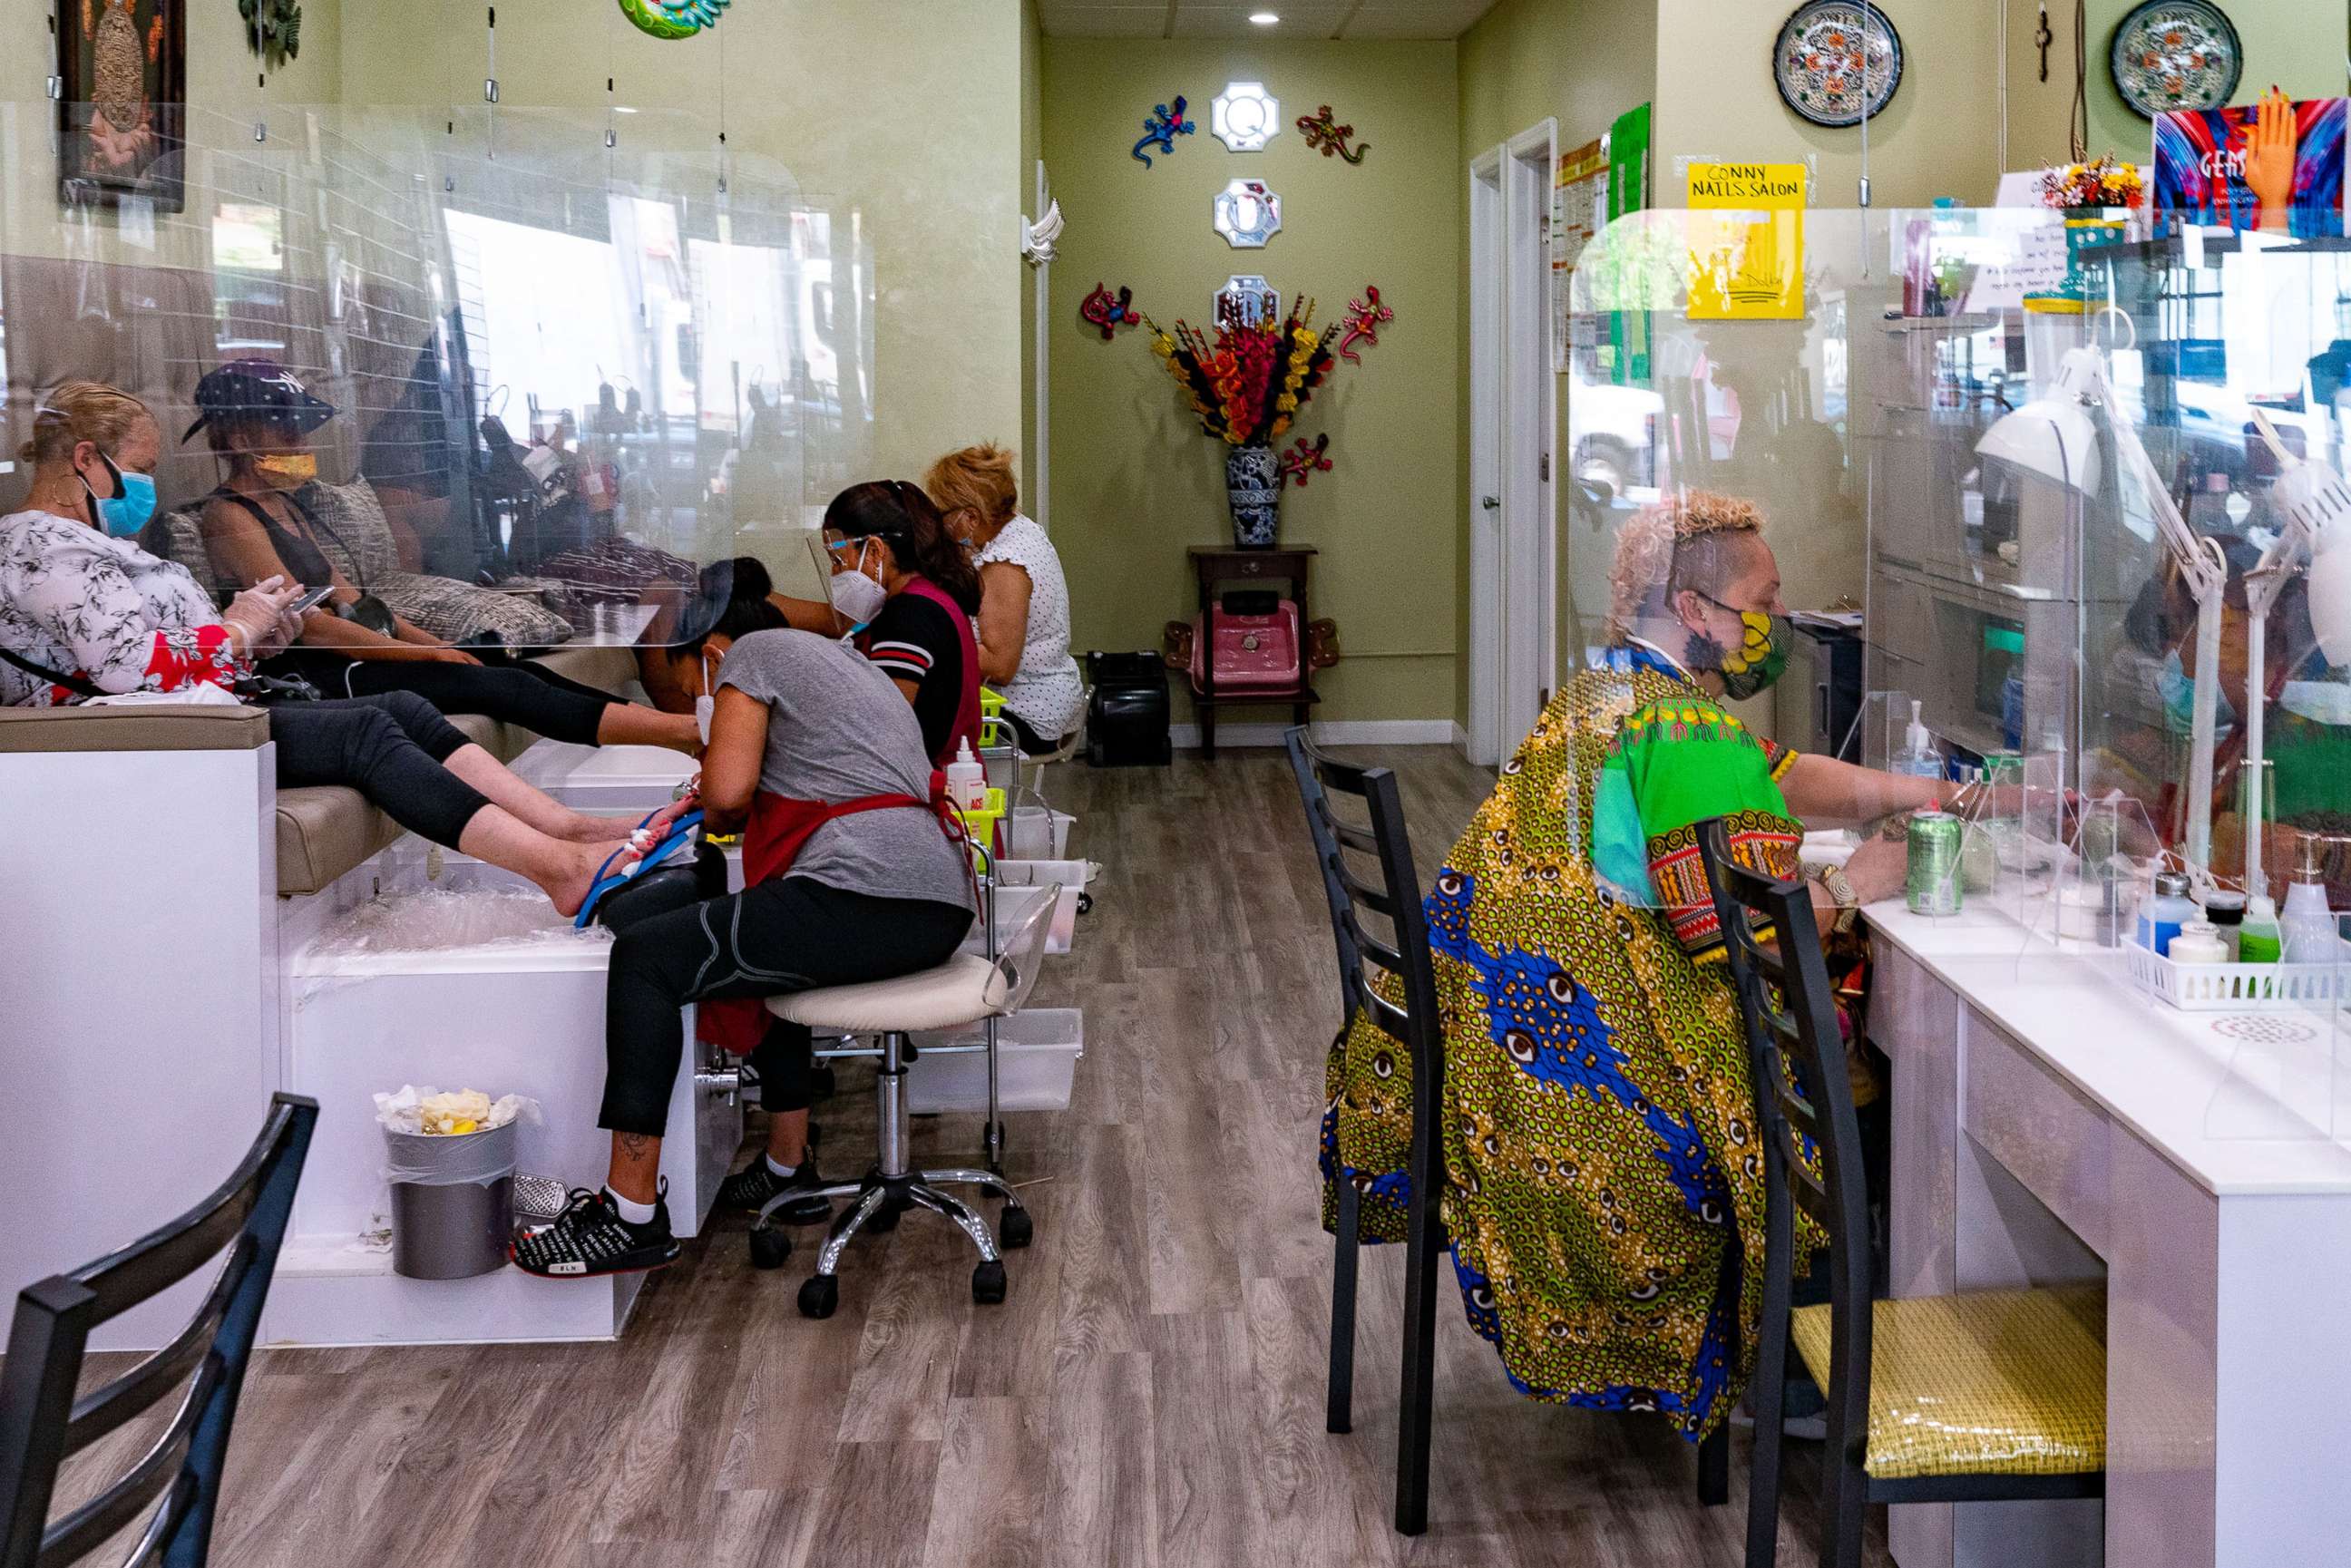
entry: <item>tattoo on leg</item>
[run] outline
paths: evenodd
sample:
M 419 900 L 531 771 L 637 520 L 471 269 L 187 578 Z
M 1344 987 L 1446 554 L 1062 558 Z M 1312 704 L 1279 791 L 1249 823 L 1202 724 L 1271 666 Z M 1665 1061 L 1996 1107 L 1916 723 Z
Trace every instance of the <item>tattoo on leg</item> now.
M 641 1159 L 644 1157 L 649 1147 L 654 1141 L 650 1135 L 629 1133 L 620 1133 L 617 1139 L 623 1153 L 632 1159 Z

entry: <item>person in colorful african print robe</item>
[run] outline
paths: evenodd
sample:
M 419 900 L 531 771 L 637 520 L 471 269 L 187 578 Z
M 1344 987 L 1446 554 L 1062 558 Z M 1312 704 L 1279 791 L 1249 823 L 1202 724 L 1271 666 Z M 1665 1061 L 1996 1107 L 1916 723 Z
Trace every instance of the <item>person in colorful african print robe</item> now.
M 1701 820 L 1728 818 L 1738 859 L 1793 877 L 1807 821 L 1826 827 L 1886 817 L 1843 869 L 1859 903 L 1893 895 L 1903 884 L 1902 817 L 1930 801 L 1938 786 L 1795 753 L 1755 734 L 1728 705 L 1768 687 L 1787 646 L 1777 567 L 1752 505 L 1698 492 L 1645 509 L 1625 527 L 1612 578 L 1611 646 L 1551 704 L 1441 867 L 1426 904 L 1446 1046 L 1443 1213 L 1471 1327 L 1496 1345 L 1510 1382 L 1527 1396 L 1592 1407 L 1661 1412 L 1695 1441 L 1734 1406 L 1751 1364 L 1759 1292 L 1724 1290 L 1725 1280 L 1761 1280 L 1764 1192 L 1742 1034 L 1692 829 Z M 1400 1239 L 1407 1198 L 1412 1065 L 1380 1030 L 1359 1018 L 1332 1047 L 1322 1138 L 1327 1223 L 1340 1179 L 1357 1186 L 1365 1239 Z M 1825 890 L 1814 898 L 1824 929 L 1840 913 Z M 1727 1249 L 1737 1243 L 1741 1269 L 1726 1274 Z

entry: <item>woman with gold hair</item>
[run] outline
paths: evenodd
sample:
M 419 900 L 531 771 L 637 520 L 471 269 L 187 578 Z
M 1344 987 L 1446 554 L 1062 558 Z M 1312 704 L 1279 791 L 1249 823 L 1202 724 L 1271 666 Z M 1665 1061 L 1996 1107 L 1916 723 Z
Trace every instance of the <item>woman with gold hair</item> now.
M 1591 1407 L 1662 1411 L 1695 1442 L 1729 1413 L 1750 1368 L 1760 1294 L 1723 1295 L 1725 1248 L 1744 1246 L 1744 1280 L 1761 1280 L 1763 1166 L 1752 1124 L 1746 1049 L 1693 826 L 1724 817 L 1739 860 L 1780 876 L 1796 876 L 1804 829 L 1887 818 L 1841 868 L 1810 869 L 1824 928 L 1903 885 L 1903 819 L 1945 787 L 1795 753 L 1753 733 L 1727 706 L 1764 691 L 1784 665 L 1788 638 L 1777 566 L 1751 503 L 1693 492 L 1644 509 L 1627 524 L 1614 561 L 1608 653 L 1555 697 L 1443 864 L 1426 904 L 1446 1041 L 1443 1213 L 1473 1328 L 1496 1344 L 1512 1384 L 1531 1396 Z M 1323 1157 L 1325 1176 L 1358 1186 L 1364 1236 L 1393 1239 L 1404 1230 L 1411 1068 L 1377 1029 L 1360 1018 L 1332 1054 Z

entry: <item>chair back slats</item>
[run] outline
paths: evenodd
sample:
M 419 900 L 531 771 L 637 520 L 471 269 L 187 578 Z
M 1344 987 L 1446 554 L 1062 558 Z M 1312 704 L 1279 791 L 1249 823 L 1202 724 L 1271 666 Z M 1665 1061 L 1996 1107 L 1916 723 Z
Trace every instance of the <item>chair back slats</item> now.
M 1734 861 L 1725 823 L 1718 818 L 1697 824 L 1698 843 L 1746 1034 L 1753 1103 L 1764 1145 L 1767 1190 L 1764 1333 L 1785 1333 L 1784 1315 L 1795 1258 L 1792 1207 L 1813 1218 L 1828 1237 L 1832 1347 L 1831 1434 L 1866 1434 L 1872 1343 L 1870 1237 L 1864 1160 L 1841 1029 L 1808 886 L 1763 876 Z M 1766 952 L 1754 936 L 1759 925 L 1775 932 L 1777 954 Z
M 1284 740 L 1304 809 L 1325 894 L 1337 954 L 1343 1030 L 1355 1007 L 1354 981 L 1357 961 L 1349 923 L 1350 894 L 1341 877 L 1343 867 L 1340 847 L 1332 830 L 1328 809 L 1304 747 L 1303 727 L 1290 731 Z
M 1392 921 L 1395 914 L 1395 904 L 1384 888 L 1368 884 L 1360 880 L 1343 861 L 1335 869 L 1341 884 L 1351 904 L 1366 908 Z
M 315 1101 L 276 1095 L 263 1129 L 227 1181 L 190 1212 L 129 1246 L 76 1271 L 37 1281 L 20 1292 L 0 1374 L 0 1568 L 47 1568 L 76 1561 L 152 1509 L 133 1563 L 161 1559 L 178 1568 L 204 1562 L 236 1402 L 316 1121 Z M 170 1288 L 213 1259 L 222 1259 L 220 1270 L 192 1320 L 165 1347 L 83 1398 L 74 1396 L 93 1329 Z M 186 1390 L 170 1423 L 137 1461 L 59 1521 L 48 1521 L 58 1469 L 66 1458 L 160 1404 L 183 1385 Z
M 59 1568 L 78 1561 L 135 1520 L 154 1499 L 170 1489 L 174 1496 L 158 1516 L 161 1531 L 150 1528 L 149 1536 L 167 1536 L 179 1521 L 172 1517 L 175 1511 L 183 1515 L 194 1500 L 176 1485 L 186 1474 L 185 1463 L 208 1403 L 218 1388 L 223 1367 L 218 1358 L 208 1354 L 171 1423 L 133 1465 L 101 1492 L 48 1527 L 34 1568 Z
M 64 1451 L 69 1455 L 82 1450 L 160 1401 L 167 1392 L 181 1385 L 211 1348 L 216 1333 L 259 1250 L 251 1234 L 240 1232 L 201 1308 L 169 1344 L 143 1359 L 132 1369 L 78 1401 L 69 1418 Z

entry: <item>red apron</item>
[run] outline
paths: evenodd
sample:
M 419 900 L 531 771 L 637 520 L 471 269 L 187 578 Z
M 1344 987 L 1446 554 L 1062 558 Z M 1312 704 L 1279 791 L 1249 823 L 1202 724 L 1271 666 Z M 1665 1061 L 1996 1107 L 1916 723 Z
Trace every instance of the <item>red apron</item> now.
M 904 793 L 881 794 L 835 803 L 796 800 L 761 790 L 755 796 L 743 835 L 745 883 L 747 889 L 788 874 L 802 848 L 820 828 L 835 820 L 875 810 L 914 808 L 936 814 L 950 841 L 962 841 L 962 823 L 946 805 L 943 777 L 934 774 L 932 798 L 926 800 Z M 737 1055 L 747 1054 L 763 1037 L 768 1022 L 763 1000 L 757 998 L 705 1000 L 698 1005 L 697 1037 Z
M 961 660 L 962 677 L 955 724 L 933 760 L 935 767 L 944 768 L 956 758 L 960 743 L 967 739 L 976 757 L 981 748 L 980 671 L 978 651 L 971 619 L 949 595 L 922 576 L 913 576 L 900 591 L 926 598 L 946 611 L 957 631 Z M 869 652 L 870 635 L 861 635 L 857 641 L 861 652 Z

